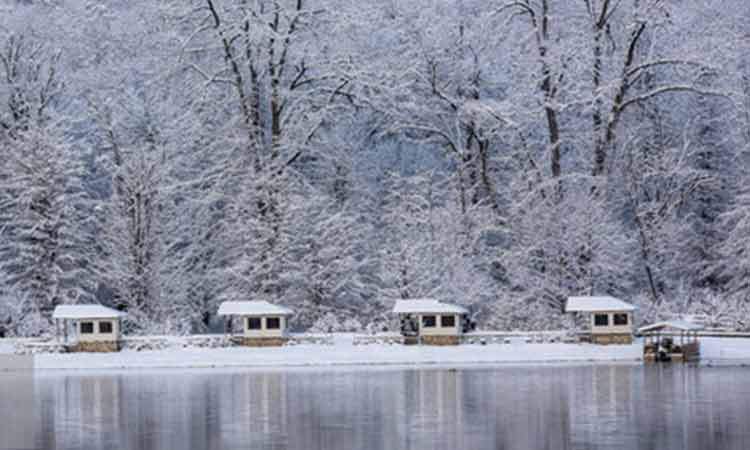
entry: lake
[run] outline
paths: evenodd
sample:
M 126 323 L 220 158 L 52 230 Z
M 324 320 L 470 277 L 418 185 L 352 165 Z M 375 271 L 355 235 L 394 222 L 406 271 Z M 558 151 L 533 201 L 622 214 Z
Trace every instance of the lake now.
M 441 369 L 333 370 L 272 371 L 160 371 L 87 374 L 82 373 L 0 374 L 0 449 L 301 449 L 310 450 L 487 449 L 696 449 L 750 449 L 750 369 L 739 367 L 642 366 L 632 365 L 510 367 L 447 370 Z

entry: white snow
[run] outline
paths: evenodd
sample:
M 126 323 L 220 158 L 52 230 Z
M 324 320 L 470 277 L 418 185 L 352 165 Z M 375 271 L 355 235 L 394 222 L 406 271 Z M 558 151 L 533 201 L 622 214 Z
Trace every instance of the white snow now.
M 56 307 L 53 313 L 53 319 L 106 319 L 124 317 L 127 315 L 120 311 L 97 304 L 80 304 L 78 305 L 60 305 Z
M 601 296 L 597 297 L 569 297 L 566 304 L 566 312 L 592 312 L 601 311 L 616 312 L 621 311 L 626 312 L 636 310 L 635 306 L 613 297 L 607 296 Z
M 750 339 L 746 338 L 729 338 L 707 337 L 699 337 L 701 356 L 701 361 L 706 362 L 728 360 L 739 360 L 750 361 Z
M 414 314 L 425 313 L 448 314 L 467 314 L 468 312 L 465 308 L 455 305 L 445 303 L 432 299 L 413 299 L 409 300 L 398 300 L 394 306 L 393 313 L 398 314 Z
M 0 339 L 0 354 L 3 354 L 14 353 L 14 340 L 8 339 Z
M 80 370 L 94 369 L 211 368 L 231 367 L 264 368 L 374 366 L 458 366 L 508 364 L 527 364 L 601 362 L 634 362 L 642 359 L 642 340 L 631 345 L 605 346 L 586 344 L 548 343 L 541 344 L 527 343 L 522 339 L 512 339 L 510 344 L 466 345 L 444 347 L 391 345 L 384 344 L 352 345 L 354 335 L 338 333 L 333 335 L 333 345 L 300 345 L 264 348 L 237 347 L 229 348 L 182 348 L 181 338 L 171 337 L 177 345 L 168 349 L 152 351 L 137 351 L 127 350 L 117 353 L 34 354 L 34 368 L 45 370 L 59 369 Z M 701 359 L 703 363 L 741 361 L 750 361 L 750 338 L 713 338 L 701 337 Z M 0 338 L 0 354 L 13 352 L 14 340 Z
M 303 345 L 267 348 L 242 348 L 238 347 L 213 349 L 194 348 L 136 352 L 132 351 L 103 354 L 84 353 L 72 354 L 45 354 L 35 355 L 35 368 L 40 369 L 123 369 L 167 368 L 253 367 L 268 368 L 281 367 L 362 366 L 463 365 L 517 363 L 586 362 L 593 361 L 606 362 L 623 361 L 634 362 L 642 358 L 642 347 L 641 343 L 624 346 L 601 346 L 586 344 L 526 344 L 522 343 L 479 345 L 466 345 L 447 347 L 390 345 L 371 345 L 353 346 L 351 336 L 335 334 L 334 345 Z
M 272 304 L 266 301 L 229 301 L 221 303 L 218 312 L 219 316 L 233 315 L 252 316 L 265 316 L 269 315 L 284 316 L 292 315 L 293 311 L 285 307 Z
M 682 320 L 674 320 L 670 321 L 667 321 L 655 323 L 651 325 L 645 326 L 638 329 L 638 333 L 643 333 L 653 331 L 670 329 L 684 331 L 696 331 L 701 330 L 704 328 L 702 325 Z

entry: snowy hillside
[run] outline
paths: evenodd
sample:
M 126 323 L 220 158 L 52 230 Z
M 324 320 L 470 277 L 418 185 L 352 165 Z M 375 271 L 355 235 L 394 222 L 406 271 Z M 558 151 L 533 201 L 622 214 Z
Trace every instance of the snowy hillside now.
M 52 332 L 51 312 L 58 304 L 95 302 L 127 312 L 126 333 L 179 335 L 221 331 L 216 308 L 224 300 L 265 300 L 294 309 L 293 331 L 380 331 L 394 328 L 388 312 L 396 299 L 430 297 L 464 306 L 485 329 L 569 329 L 561 309 L 570 295 L 612 295 L 640 305 L 637 321 L 690 313 L 709 317 L 710 325 L 742 330 L 750 327 L 750 193 L 747 189 L 750 141 L 750 2 L 743 0 L 676 2 L 605 1 L 501 2 L 495 0 L 301 1 L 119 1 L 10 1 L 0 9 L 0 336 L 38 336 Z

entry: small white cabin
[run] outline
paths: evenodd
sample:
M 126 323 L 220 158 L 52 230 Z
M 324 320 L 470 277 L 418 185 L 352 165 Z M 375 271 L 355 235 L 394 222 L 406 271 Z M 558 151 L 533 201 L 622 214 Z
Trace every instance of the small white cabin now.
M 633 314 L 636 308 L 631 304 L 610 296 L 591 297 L 569 297 L 566 304 L 566 313 L 579 313 L 587 315 L 589 320 L 589 335 L 591 342 L 599 344 L 631 344 L 633 339 Z
M 441 302 L 433 299 L 415 299 L 411 300 L 397 300 L 392 313 L 398 315 L 401 322 L 401 334 L 408 338 L 415 338 L 414 341 L 425 344 L 436 345 L 458 345 L 464 330 L 464 322 L 469 310 L 460 306 Z
M 236 317 L 240 319 L 243 332 L 238 340 L 242 345 L 251 346 L 265 346 L 282 345 L 287 342 L 288 330 L 288 317 L 294 313 L 291 309 L 264 301 L 228 301 L 220 304 L 218 315 L 231 319 Z M 232 330 L 229 324 L 227 329 Z
M 81 304 L 77 305 L 58 305 L 53 312 L 53 320 L 55 320 L 57 338 L 62 338 L 69 351 L 78 352 L 115 352 L 120 350 L 121 328 L 121 319 L 127 315 L 123 312 L 97 304 Z M 72 333 L 68 332 L 72 326 Z

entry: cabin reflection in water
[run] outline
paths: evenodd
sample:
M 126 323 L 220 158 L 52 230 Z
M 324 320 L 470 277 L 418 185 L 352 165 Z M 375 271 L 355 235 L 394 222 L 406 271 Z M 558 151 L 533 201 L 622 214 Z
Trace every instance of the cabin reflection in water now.
M 213 418 L 207 408 L 219 401 L 215 396 L 215 384 L 209 379 L 199 377 L 167 376 L 160 374 L 130 375 L 66 376 L 57 380 L 43 377 L 37 381 L 36 407 L 41 413 L 36 440 L 39 448 L 76 449 L 164 449 L 175 448 L 176 443 L 188 442 L 187 449 L 218 448 L 219 436 L 211 427 Z
M 403 375 L 406 394 L 406 401 L 403 420 L 407 425 L 403 431 L 403 444 L 411 444 L 417 442 L 437 448 L 470 448 L 463 440 L 464 415 L 462 406 L 463 392 L 463 377 L 461 372 L 451 371 L 428 370 L 407 372 Z
M 572 419 L 570 441 L 576 449 L 599 448 L 591 445 L 615 438 L 627 443 L 628 437 L 618 436 L 618 428 L 628 429 L 636 423 L 638 412 L 635 407 L 638 385 L 638 372 L 625 366 L 594 366 L 586 371 L 577 371 L 575 378 L 568 378 L 566 388 L 570 393 L 569 414 Z M 623 445 L 622 448 L 639 448 Z
M 43 416 L 42 422 L 49 432 L 41 433 L 43 440 L 40 446 L 44 448 L 103 448 L 108 448 L 122 436 L 120 428 L 127 430 L 127 417 L 123 415 L 122 392 L 119 377 L 66 377 L 57 385 L 42 384 L 44 395 L 51 398 L 52 402 L 42 403 L 40 411 Z M 78 426 L 68 426 L 71 424 L 81 424 Z M 54 408 L 47 406 L 52 404 Z
M 218 410 L 222 443 L 222 447 L 230 447 L 240 442 L 260 444 L 269 443 L 288 444 L 287 440 L 292 438 L 288 433 L 288 411 L 289 403 L 287 395 L 288 390 L 286 373 L 262 373 L 250 377 L 240 374 L 229 375 L 230 380 L 226 388 L 219 392 L 221 396 L 220 403 L 225 406 Z

